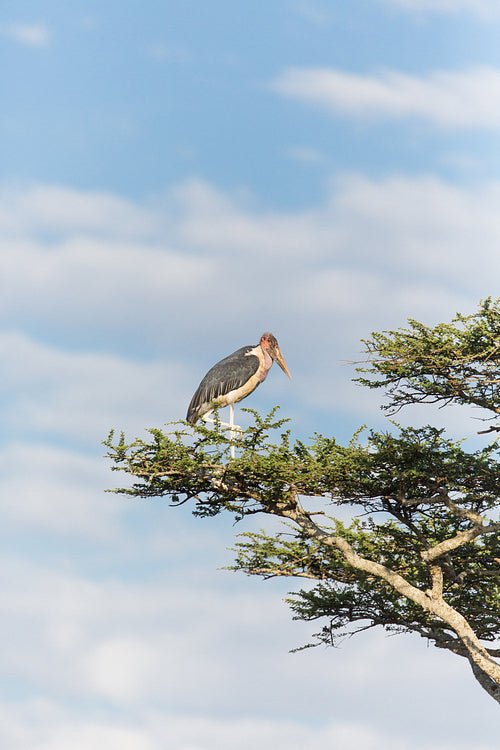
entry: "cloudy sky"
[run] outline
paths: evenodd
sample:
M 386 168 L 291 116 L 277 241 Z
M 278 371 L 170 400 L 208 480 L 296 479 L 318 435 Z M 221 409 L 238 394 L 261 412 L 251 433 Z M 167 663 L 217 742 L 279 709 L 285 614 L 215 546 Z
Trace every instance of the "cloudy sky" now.
M 1 473 L 0 746 L 9 750 L 298 750 L 493 750 L 498 747 L 497 706 L 475 683 L 466 664 L 417 640 L 368 633 L 335 649 L 288 653 L 316 629 L 292 620 L 283 599 L 291 582 L 252 580 L 223 571 L 235 531 L 230 519 L 197 520 L 163 502 L 134 502 L 103 492 L 117 481 L 102 457 L 101 443 L 111 428 L 124 429 L 130 437 L 183 416 L 200 378 L 215 361 L 271 329 L 276 334 L 293 376 L 290 383 L 276 367 L 248 405 L 264 411 L 279 403 L 296 436 L 305 438 L 315 430 L 346 440 L 362 422 L 384 427 L 379 394 L 364 393 L 350 382 L 362 339 L 374 330 L 398 327 L 410 316 L 432 324 L 475 309 L 480 298 L 497 295 L 500 236 L 500 6 L 497 0 L 280 0 L 274 2 L 93 0 L 5 0 L 0 8 L 1 80 L 0 263 Z M 449 429 L 474 435 L 478 428 L 472 417 L 449 413 Z

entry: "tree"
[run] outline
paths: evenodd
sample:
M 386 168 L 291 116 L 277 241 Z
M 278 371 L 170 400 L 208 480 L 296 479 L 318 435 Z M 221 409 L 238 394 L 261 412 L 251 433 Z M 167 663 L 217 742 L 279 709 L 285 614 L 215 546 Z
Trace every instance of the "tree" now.
M 252 409 L 253 422 L 237 442 L 237 457 L 229 459 L 230 441 L 218 424 L 211 430 L 202 423 L 192 428 L 183 422 L 172 423 L 167 433 L 151 428 L 148 440 L 135 439 L 131 444 L 111 433 L 106 443 L 114 468 L 133 476 L 133 485 L 113 491 L 143 498 L 168 497 L 174 506 L 191 502 L 196 516 L 211 516 L 226 511 L 239 520 L 255 512 L 279 517 L 286 522 L 281 532 L 270 535 L 264 531 L 239 535 L 233 569 L 264 577 L 285 576 L 315 582 L 293 594 L 289 602 L 296 618 L 323 623 L 312 645 L 335 643 L 343 635 L 378 626 L 392 632 L 415 633 L 468 661 L 479 684 L 500 704 L 500 650 L 492 647 L 500 632 L 499 447 L 496 441 L 470 452 L 435 426 L 396 428 L 394 433 L 370 431 L 363 443 L 358 432 L 347 446 L 317 433 L 308 445 L 292 438 L 274 409 L 265 419 Z M 387 400 L 384 407 L 389 415 L 411 404 L 453 404 L 481 406 L 483 418 L 493 420 L 500 412 L 500 301 L 485 300 L 474 315 L 458 315 L 449 323 L 430 327 L 410 319 L 407 328 L 375 334 L 364 342 L 368 359 L 358 367 L 360 385 L 385 390 Z M 348 505 L 353 520 L 346 523 L 335 517 L 335 509 Z M 495 433 L 500 427 L 490 421 L 483 433 Z

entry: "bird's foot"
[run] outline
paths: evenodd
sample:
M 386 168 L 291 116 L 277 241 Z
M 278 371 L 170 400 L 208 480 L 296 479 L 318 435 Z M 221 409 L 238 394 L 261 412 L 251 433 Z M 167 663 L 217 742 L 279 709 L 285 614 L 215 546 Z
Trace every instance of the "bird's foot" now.
M 202 418 L 204 421 L 213 424 L 219 424 L 223 428 L 231 433 L 229 438 L 233 439 L 233 437 L 238 440 L 241 440 L 243 436 L 243 430 L 240 426 L 220 421 L 215 420 L 206 415 L 203 415 Z M 232 433 L 238 433 L 237 435 L 233 435 Z

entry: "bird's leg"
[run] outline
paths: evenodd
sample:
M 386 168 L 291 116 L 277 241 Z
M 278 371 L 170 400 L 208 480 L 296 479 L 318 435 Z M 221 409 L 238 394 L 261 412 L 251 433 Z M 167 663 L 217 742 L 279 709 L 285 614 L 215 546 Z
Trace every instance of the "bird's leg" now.
M 234 425 L 234 405 L 232 402 L 230 405 L 230 419 L 229 423 L 223 422 L 222 421 L 218 422 L 222 428 L 229 430 L 229 435 L 231 442 L 235 437 L 235 433 L 238 432 L 239 433 L 238 437 L 241 439 L 243 431 L 240 426 Z M 214 419 L 210 418 L 210 414 L 214 411 L 212 410 L 201 416 L 203 420 L 208 423 L 214 424 L 216 423 Z M 231 458 L 235 458 L 235 450 L 234 445 L 231 445 Z
M 231 442 L 235 439 L 241 439 L 243 435 L 242 427 L 234 425 L 234 403 L 230 403 L 230 420 L 229 424 L 230 436 Z M 234 449 L 234 443 L 231 446 L 231 458 L 235 458 Z
M 229 421 L 230 427 L 230 439 L 232 442 L 234 434 L 233 432 L 234 422 L 234 403 L 231 402 L 230 405 L 230 423 Z M 231 444 L 231 458 L 234 459 L 235 457 L 235 451 L 234 444 Z
M 217 423 L 216 422 L 215 420 L 209 417 L 209 415 L 213 413 L 213 410 L 212 410 L 202 415 L 202 419 L 206 422 L 213 424 Z M 230 424 L 225 422 L 219 421 L 220 426 L 226 428 L 230 428 L 231 426 Z
M 241 439 L 243 434 L 243 429 L 239 426 L 234 424 L 234 404 L 230 404 L 231 409 L 230 416 L 230 428 L 232 432 L 231 437 L 234 438 Z M 239 435 L 234 434 L 239 432 Z
M 242 433 L 242 428 L 234 424 L 234 405 L 230 405 L 232 410 L 232 414 L 230 414 L 230 422 L 228 423 L 222 421 L 218 421 L 219 425 L 229 430 L 236 431 Z M 205 421 L 212 424 L 216 424 L 216 420 L 212 419 L 209 415 L 213 413 L 213 409 L 200 417 Z

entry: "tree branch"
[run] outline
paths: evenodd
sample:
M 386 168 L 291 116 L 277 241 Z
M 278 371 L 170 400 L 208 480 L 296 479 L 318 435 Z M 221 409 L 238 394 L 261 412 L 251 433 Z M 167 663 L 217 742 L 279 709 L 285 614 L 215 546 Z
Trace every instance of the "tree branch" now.
M 442 597 L 436 597 L 420 590 L 412 585 L 398 573 L 377 562 L 369 560 L 357 554 L 349 543 L 341 537 L 329 534 L 319 527 L 302 511 L 296 509 L 286 511 L 282 514 L 294 521 L 307 532 L 310 537 L 317 539 L 326 545 L 337 548 L 342 553 L 349 564 L 356 569 L 369 573 L 385 581 L 400 594 L 419 605 L 424 610 L 431 613 L 441 619 L 454 630 L 465 648 L 470 662 L 474 665 L 475 673 L 487 676 L 491 683 L 496 685 L 495 691 L 491 687 L 488 691 L 490 695 L 500 702 L 500 666 L 482 645 L 471 627 L 465 618 L 444 601 Z
M 422 559 L 426 562 L 430 562 L 436 559 L 440 556 L 457 548 L 469 542 L 479 536 L 496 532 L 500 530 L 500 523 L 491 523 L 487 526 L 475 527 L 462 532 L 458 532 L 455 536 L 442 541 L 437 545 L 428 550 L 420 552 Z

